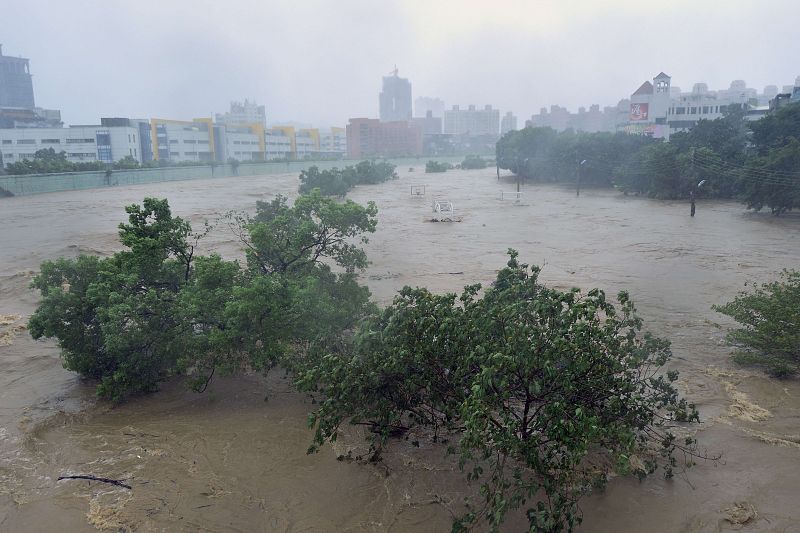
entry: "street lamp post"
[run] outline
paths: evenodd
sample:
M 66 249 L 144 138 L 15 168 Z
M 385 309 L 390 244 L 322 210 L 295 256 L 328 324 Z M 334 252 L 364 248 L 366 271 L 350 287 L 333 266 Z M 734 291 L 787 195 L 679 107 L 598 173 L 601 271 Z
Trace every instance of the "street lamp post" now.
M 576 196 L 580 196 L 581 176 L 581 167 L 588 162 L 585 158 L 584 160 L 580 161 L 577 168 L 577 177 L 576 192 Z
M 690 192 L 690 216 L 694 218 L 696 210 L 695 195 L 695 191 L 701 187 L 707 180 L 701 180 Z

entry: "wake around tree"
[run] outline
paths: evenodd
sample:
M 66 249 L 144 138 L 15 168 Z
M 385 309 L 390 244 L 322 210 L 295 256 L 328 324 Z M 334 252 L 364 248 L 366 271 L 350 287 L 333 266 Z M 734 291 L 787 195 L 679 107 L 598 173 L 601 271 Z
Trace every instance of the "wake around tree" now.
M 123 250 L 105 259 L 89 256 L 45 262 L 33 282 L 43 299 L 28 324 L 33 338 L 54 337 L 61 347 L 66 367 L 98 382 L 98 395 L 117 401 L 155 390 L 161 381 L 183 374 L 197 391 L 205 391 L 215 374 L 251 370 L 266 372 L 278 364 L 290 372 L 297 389 L 315 397 L 319 406 L 311 415 L 312 451 L 337 438 L 342 424 L 367 426 L 374 461 L 396 438 L 412 430 L 440 446 L 443 454 L 455 454 L 467 480 L 480 484 L 479 496 L 454 523 L 455 531 L 474 526 L 496 530 L 511 510 L 524 508 L 532 531 L 569 531 L 581 520 L 578 499 L 606 481 L 612 471 L 644 477 L 661 467 L 668 478 L 696 454 L 694 438 L 678 436 L 681 425 L 698 420 L 698 412 L 676 391 L 677 372 L 665 370 L 670 357 L 669 343 L 644 332 L 629 295 L 621 292 L 615 305 L 602 291 L 559 291 L 540 284 L 539 269 L 520 263 L 514 250 L 490 287 L 467 286 L 459 297 L 405 286 L 389 307 L 379 311 L 356 276 L 368 263 L 362 245 L 376 226 L 376 206 L 334 201 L 315 190 L 290 204 L 282 197 L 257 204 L 254 216 L 232 213 L 226 220 L 245 248 L 246 264 L 196 252 L 199 241 L 209 228 L 195 234 L 187 222 L 173 215 L 166 200 L 148 198 L 126 208 L 129 220 L 118 227 Z

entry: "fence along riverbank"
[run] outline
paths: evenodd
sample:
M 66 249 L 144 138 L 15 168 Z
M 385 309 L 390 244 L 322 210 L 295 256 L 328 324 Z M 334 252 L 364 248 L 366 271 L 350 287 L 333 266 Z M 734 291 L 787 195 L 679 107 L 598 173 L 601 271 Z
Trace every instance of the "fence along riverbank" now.
M 315 165 L 321 169 L 339 168 L 356 164 L 360 160 L 326 160 L 324 161 L 304 161 L 241 163 L 235 166 L 228 163 L 221 163 L 215 166 L 207 165 L 120 170 L 104 171 L 18 175 L 0 175 L 0 196 L 9 195 L 18 196 L 54 192 L 184 180 L 264 175 L 298 172 Z M 427 158 L 404 158 L 388 160 L 399 167 L 419 167 L 419 172 L 424 172 L 424 163 L 430 159 L 456 164 L 462 161 L 463 157 L 449 157 Z

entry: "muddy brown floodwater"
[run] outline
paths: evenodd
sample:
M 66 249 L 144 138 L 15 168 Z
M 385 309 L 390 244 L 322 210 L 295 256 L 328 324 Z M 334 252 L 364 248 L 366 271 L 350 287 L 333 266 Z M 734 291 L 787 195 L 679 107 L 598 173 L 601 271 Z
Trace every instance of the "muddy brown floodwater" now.
M 159 393 L 115 408 L 93 400 L 93 388 L 62 368 L 54 341 L 33 341 L 23 328 L 38 299 L 27 286 L 42 260 L 85 253 L 107 255 L 118 249 L 115 226 L 124 218 L 123 206 L 150 196 L 168 197 L 174 212 L 198 225 L 231 209 L 246 210 L 277 193 L 295 196 L 297 175 L 188 181 L 0 199 L 0 531 L 90 531 L 96 529 L 158 531 L 446 531 L 466 492 L 460 476 L 438 447 L 398 444 L 379 467 L 337 460 L 343 445 L 307 457 L 309 399 L 292 392 L 282 374 L 218 379 L 204 395 L 190 393 L 179 383 L 166 384 Z M 372 264 L 363 277 L 378 302 L 387 303 L 402 285 L 423 285 L 437 291 L 458 291 L 465 284 L 491 281 L 512 246 L 525 262 L 543 265 L 542 281 L 555 286 L 629 290 L 650 330 L 673 341 L 673 367 L 681 371 L 681 390 L 701 408 L 700 445 L 724 457 L 718 462 L 703 462 L 670 482 L 657 475 L 643 482 L 614 478 L 606 491 L 583 499 L 584 532 L 763 531 L 800 531 L 800 383 L 767 379 L 758 371 L 732 366 L 722 338 L 729 322 L 710 307 L 730 300 L 747 282 L 772 280 L 780 269 L 800 266 L 800 218 L 748 213 L 735 203 L 700 203 L 696 218 L 688 217 L 688 205 L 624 197 L 612 191 L 585 190 L 578 199 L 571 190 L 548 186 L 525 186 L 522 206 L 500 200 L 500 190 L 515 190 L 511 181 L 496 181 L 493 169 L 431 175 L 403 170 L 399 181 L 357 188 L 349 197 L 360 202 L 375 200 L 379 208 L 379 228 L 367 247 Z M 428 224 L 432 197 L 452 200 L 461 223 Z M 239 253 L 233 234 L 220 225 L 203 244 L 229 257 Z M 69 472 L 128 479 L 134 490 L 81 481 L 55 481 Z M 412 184 L 427 184 L 427 198 L 410 197 Z M 515 515 L 505 529 L 518 531 L 524 523 Z

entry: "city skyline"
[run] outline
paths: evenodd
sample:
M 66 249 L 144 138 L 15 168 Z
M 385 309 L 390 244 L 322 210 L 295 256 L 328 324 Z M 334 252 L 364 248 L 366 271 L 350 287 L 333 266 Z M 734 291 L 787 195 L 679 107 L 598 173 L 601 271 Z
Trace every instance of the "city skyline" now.
M 136 6 L 87 2 L 91 10 L 35 1 L 6 7 L 0 30 L 5 55 L 30 57 L 38 106 L 62 109 L 64 123 L 88 123 L 100 116 L 210 116 L 227 108 L 230 101 L 251 98 L 266 106 L 269 122 L 301 121 L 321 126 L 344 125 L 349 117 L 377 117 L 381 77 L 395 66 L 413 83 L 415 95 L 427 95 L 455 103 L 485 102 L 523 118 L 554 104 L 573 110 L 593 104 L 613 105 L 655 70 L 668 71 L 685 90 L 696 82 L 723 89 L 734 79 L 745 79 L 750 87 L 791 84 L 799 73 L 789 48 L 800 7 L 793 2 L 774 2 L 769 10 L 754 11 L 749 3 L 737 0 L 727 4 L 725 10 L 683 1 L 641 9 L 634 2 L 618 1 L 612 6 L 581 2 L 568 8 L 551 1 L 531 4 L 515 0 L 465 9 L 453 1 L 426 3 L 415 1 L 380 5 L 351 1 L 333 5 L 323 2 L 261 4 L 241 1 L 221 6 L 203 2 L 204 10 L 188 10 L 185 1 L 159 5 L 160 17 L 154 18 L 146 0 Z M 51 37 L 45 42 L 14 20 L 38 20 Z M 771 30 L 760 40 L 747 39 L 748 28 L 769 26 Z M 575 38 L 590 26 L 594 28 L 595 46 Z M 350 19 L 355 11 L 367 22 L 356 29 Z M 270 47 L 259 44 L 264 34 L 270 34 Z M 681 27 L 679 40 L 670 28 Z M 246 10 L 248 17 L 231 15 Z

